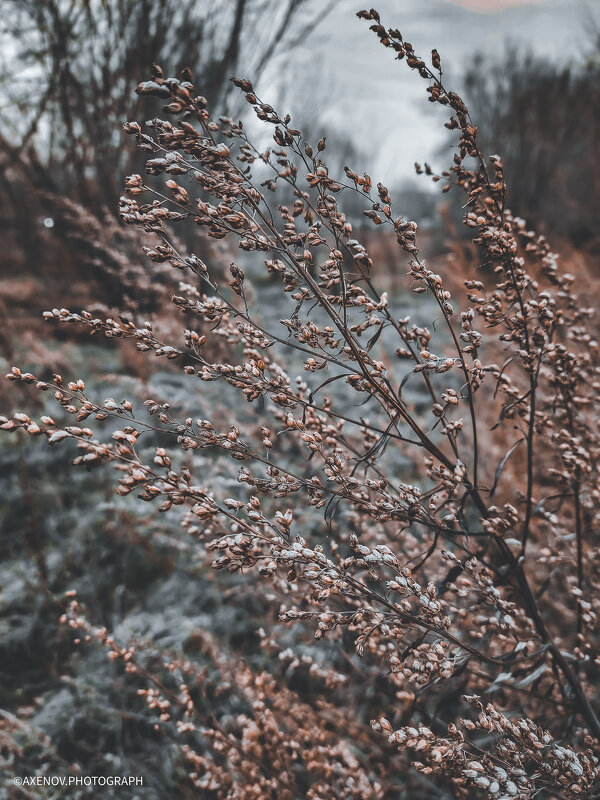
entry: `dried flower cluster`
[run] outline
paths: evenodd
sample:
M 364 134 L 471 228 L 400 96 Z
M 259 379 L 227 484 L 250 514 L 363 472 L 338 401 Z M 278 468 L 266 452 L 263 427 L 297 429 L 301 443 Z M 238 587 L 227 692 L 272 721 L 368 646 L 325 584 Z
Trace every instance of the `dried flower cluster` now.
M 253 670 L 207 638 L 205 650 L 220 678 L 209 690 L 200 667 L 164 653 L 154 673 L 141 664 L 144 645 L 117 642 L 107 630 L 90 626 L 75 599 L 69 601 L 64 618 L 82 641 L 96 639 L 148 686 L 140 690 L 162 726 L 180 736 L 194 786 L 214 798 L 390 798 L 394 797 L 589 798 L 600 796 L 600 767 L 593 753 L 600 740 L 599 548 L 597 395 L 600 384 L 592 309 L 583 307 L 547 242 L 508 210 L 501 158 L 485 159 L 477 144 L 477 131 L 461 98 L 444 86 L 438 51 L 426 62 L 372 10 L 360 12 L 382 43 L 426 82 L 429 100 L 450 112 L 446 127 L 459 135 L 453 165 L 438 176 L 427 166 L 416 170 L 465 193 L 465 218 L 485 269 L 456 297 L 417 249 L 417 224 L 397 214 L 386 186 L 346 167 L 344 176 L 331 174 L 325 162 L 326 141 L 308 144 L 289 119 L 258 98 L 250 81 L 232 79 L 260 120 L 272 129 L 274 146 L 259 151 L 240 122 L 212 116 L 188 74 L 166 79 L 158 67 L 137 92 L 163 98 L 172 121 L 129 122 L 124 129 L 147 155 L 146 177 L 130 175 L 121 204 L 122 221 L 154 235 L 148 258 L 179 271 L 179 290 L 170 298 L 186 323 L 179 340 L 165 340 L 151 321 L 57 309 L 45 313 L 48 320 L 85 326 L 94 334 L 133 341 L 139 351 L 180 364 L 194 397 L 210 381 L 252 405 L 229 424 L 183 415 L 152 396 L 138 409 L 131 401 L 89 397 L 81 379 L 44 381 L 15 367 L 7 378 L 53 392 L 60 412 L 34 421 L 26 412 L 0 418 L 1 428 L 78 444 L 75 464 L 91 469 L 109 461 L 118 472 L 117 494 L 134 495 L 177 520 L 216 570 L 242 574 L 280 615 L 263 644 L 278 668 Z M 339 198 L 349 192 L 363 197 L 366 218 L 391 229 L 410 262 L 407 283 L 417 303 L 429 303 L 435 324 L 427 329 L 394 312 L 394 301 L 375 287 L 370 256 L 356 239 Z M 242 250 L 224 278 L 176 240 L 177 227 L 188 225 Z M 290 314 L 277 325 L 267 325 L 248 273 L 260 270 L 286 294 Z M 196 450 L 230 460 L 238 488 L 227 495 L 193 467 Z M 205 697 L 219 691 L 238 696 L 246 711 L 217 720 Z M 141 458 L 139 444 L 150 431 L 163 436 L 151 462 Z M 295 626 L 297 651 L 277 644 L 282 623 Z M 419 385 L 425 401 L 418 407 L 407 398 L 407 386 Z M 100 434 L 104 419 L 119 422 L 110 439 Z M 306 631 L 314 634 L 314 658 L 307 653 Z

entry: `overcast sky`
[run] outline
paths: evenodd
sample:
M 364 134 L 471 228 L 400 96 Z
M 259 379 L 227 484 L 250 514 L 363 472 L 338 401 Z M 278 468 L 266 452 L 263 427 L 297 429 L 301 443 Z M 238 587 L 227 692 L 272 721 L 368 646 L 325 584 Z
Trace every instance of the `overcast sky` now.
M 359 0 L 340 0 L 303 46 L 296 48 L 289 54 L 283 50 L 262 85 L 281 98 L 287 110 L 316 119 L 323 129 L 344 127 L 363 151 L 369 154 L 365 167 L 379 176 L 392 174 L 396 177 L 413 175 L 413 162 L 430 159 L 443 141 L 439 123 L 435 124 L 435 111 L 425 99 L 424 82 L 393 58 L 393 53 L 381 47 L 365 22 L 357 19 L 355 13 L 362 6 Z M 460 77 L 469 54 L 477 49 L 493 57 L 501 55 L 508 42 L 539 54 L 564 61 L 577 58 L 591 46 L 585 23 L 591 14 L 598 18 L 599 0 L 381 0 L 375 3 L 385 25 L 399 28 L 420 54 L 427 58 L 433 46 L 439 50 L 447 81 L 460 89 Z M 318 0 L 324 7 L 327 0 Z

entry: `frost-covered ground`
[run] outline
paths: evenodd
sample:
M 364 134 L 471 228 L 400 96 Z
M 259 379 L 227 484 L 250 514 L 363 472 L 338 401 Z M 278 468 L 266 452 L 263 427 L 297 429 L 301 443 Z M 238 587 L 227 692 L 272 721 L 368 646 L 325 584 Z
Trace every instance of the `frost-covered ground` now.
M 18 721 L 21 753 L 8 753 L 5 765 L 23 775 L 44 770 L 53 775 L 68 774 L 69 764 L 76 763 L 90 774 L 143 774 L 145 787 L 132 797 L 162 800 L 185 773 L 177 748 L 153 730 L 153 721 L 136 694 L 136 687 L 96 644 L 73 649 L 68 635 L 57 622 L 62 609 L 44 592 L 43 583 L 57 597 L 74 588 L 92 621 L 113 631 L 120 641 L 141 640 L 204 663 L 195 643 L 198 630 L 207 630 L 251 661 L 265 659 L 258 646 L 257 629 L 264 620 L 263 601 L 246 589 L 244 576 L 214 576 L 198 543 L 178 525 L 177 514 L 158 515 L 134 497 L 119 497 L 111 491 L 116 477 L 108 467 L 88 472 L 69 465 L 76 451 L 71 442 L 49 448 L 43 440 L 3 435 L 0 439 L 0 527 L 2 546 L 0 570 L 0 706 Z M 170 404 L 177 416 L 215 417 L 246 430 L 261 414 L 259 404 L 247 405 L 235 391 L 219 383 L 204 383 L 176 368 L 165 370 L 159 360 L 146 385 L 123 375 L 122 352 L 112 342 L 61 344 L 69 369 L 64 378 L 83 377 L 88 395 L 95 400 L 130 398 L 138 414 L 145 415 L 142 399 L 149 396 Z M 206 450 L 189 456 L 195 479 L 207 484 L 220 496 L 245 497 L 246 488 L 237 482 L 237 464 Z M 290 314 L 295 304 L 277 285 L 258 283 L 251 300 L 267 328 L 284 330 L 278 320 Z M 374 413 L 369 404 L 356 408 L 357 395 L 340 380 L 325 388 L 339 412 L 350 415 Z M 391 303 L 397 317 L 411 313 L 414 323 L 425 324 L 433 312 L 428 300 L 405 294 Z M 299 374 L 315 389 L 328 375 L 304 372 L 297 352 L 284 346 L 277 357 L 293 379 Z M 303 508 L 300 518 L 305 532 L 323 540 L 328 536 L 323 512 Z M 155 446 L 169 446 L 169 436 L 149 431 L 140 438 L 140 454 L 151 459 Z M 400 449 L 390 446 L 385 454 L 395 474 L 404 478 L 407 462 Z M 423 401 L 418 378 L 407 383 L 403 394 L 418 410 Z M 391 353 L 400 344 L 390 328 L 383 333 L 376 347 Z M 57 415 L 57 406 L 48 393 L 36 413 Z M 309 476 L 320 469 L 315 460 L 292 465 Z M 98 429 L 101 436 L 109 438 L 117 423 L 109 421 Z M 327 643 L 312 656 L 333 659 Z M 0 798 L 10 798 L 10 787 L 0 785 Z M 293 640 L 293 633 L 279 632 L 283 643 Z M 408 367 L 398 361 L 397 382 Z M 79 789 L 68 797 L 85 797 L 87 789 Z

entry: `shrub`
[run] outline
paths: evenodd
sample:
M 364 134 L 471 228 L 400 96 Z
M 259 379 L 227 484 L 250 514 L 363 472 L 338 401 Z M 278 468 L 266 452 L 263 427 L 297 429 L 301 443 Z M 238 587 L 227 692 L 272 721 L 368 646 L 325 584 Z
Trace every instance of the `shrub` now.
M 593 248 L 597 246 L 597 230 L 595 208 L 599 164 L 593 153 L 600 123 L 599 101 L 600 85 L 600 69 L 598 65 L 598 40 L 586 59 L 566 66 L 509 49 L 500 63 L 484 65 L 482 58 L 475 58 L 465 74 L 465 88 L 470 108 L 481 121 L 479 138 L 484 148 L 501 148 L 509 191 L 509 202 L 514 212 L 524 216 L 555 239 L 559 237 Z
M 71 591 L 64 600 L 63 619 L 80 646 L 97 639 L 125 669 L 156 716 L 156 728 L 180 741 L 194 787 L 215 798 L 597 797 L 600 770 L 592 749 L 598 745 L 598 519 L 596 395 L 599 383 L 592 309 L 583 307 L 548 244 L 508 210 L 501 158 L 484 158 L 466 105 L 443 84 L 439 53 L 433 50 L 430 66 L 372 10 L 360 12 L 385 47 L 426 81 L 429 100 L 444 107 L 459 138 L 452 166 L 440 174 L 419 166 L 447 191 L 455 187 L 466 195 L 464 219 L 487 269 L 454 298 L 417 249 L 417 224 L 398 216 L 386 187 L 346 167 L 344 176 L 331 174 L 325 163 L 326 141 L 308 144 L 290 120 L 257 97 L 249 80 L 232 79 L 260 120 L 273 128 L 274 148 L 255 148 L 242 125 L 224 117 L 213 119 L 188 74 L 166 79 L 158 66 L 137 92 L 164 98 L 174 121 L 129 122 L 124 128 L 147 156 L 147 174 L 129 176 L 121 203 L 122 221 L 161 238 L 146 254 L 182 274 L 173 303 L 186 321 L 182 341 L 167 340 L 150 321 L 56 309 L 45 314 L 50 321 L 81 324 L 97 335 L 132 340 L 139 351 L 180 364 L 190 383 L 189 406 L 194 408 L 196 380 L 208 398 L 204 419 L 148 396 L 139 410 L 130 401 L 89 397 L 82 380 L 41 380 L 14 367 L 7 379 L 54 392 L 61 414 L 36 421 L 23 412 L 1 419 L 1 428 L 78 444 L 74 464 L 92 471 L 110 462 L 118 472 L 117 495 L 134 495 L 171 517 L 200 548 L 199 555 L 229 579 L 264 627 L 247 645 L 244 662 L 214 634 L 198 633 L 195 658 L 142 641 L 128 641 L 91 621 Z M 337 199 L 347 193 L 361 197 L 370 222 L 391 229 L 409 261 L 408 285 L 433 325 L 415 324 L 374 283 L 370 256 L 354 235 Z M 195 225 L 214 239 L 235 243 L 245 256 L 229 266 L 230 280 L 215 275 L 199 257 L 175 244 L 174 230 Z M 273 287 L 287 299 L 288 318 L 273 321 Z M 88 426 L 89 421 L 119 421 L 110 439 Z M 233 478 L 226 487 L 215 476 L 226 463 Z M 288 205 L 271 203 L 273 192 L 288 194 Z M 144 457 L 144 442 L 158 439 L 151 458 Z M 226 396 L 251 404 L 232 411 Z

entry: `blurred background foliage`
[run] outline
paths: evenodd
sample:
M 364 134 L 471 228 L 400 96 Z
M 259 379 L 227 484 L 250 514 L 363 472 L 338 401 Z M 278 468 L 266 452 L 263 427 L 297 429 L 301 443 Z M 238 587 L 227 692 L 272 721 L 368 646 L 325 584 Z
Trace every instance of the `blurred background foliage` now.
M 565 239 L 577 246 L 598 247 L 598 202 L 600 184 L 600 35 L 592 30 L 590 50 L 581 59 L 567 64 L 521 52 L 514 46 L 508 46 L 502 60 L 489 62 L 480 54 L 474 58 L 465 75 L 464 84 L 472 116 L 479 126 L 482 145 L 487 153 L 501 152 L 510 193 L 509 204 L 514 212 L 546 231 L 554 240 Z
M 4 368 L 16 363 L 44 378 L 56 371 L 84 379 L 91 396 L 159 397 L 199 415 L 203 404 L 221 403 L 226 414 L 241 413 L 223 397 L 189 396 L 189 384 L 176 372 L 154 371 L 149 361 L 120 343 L 91 341 L 76 330 L 49 329 L 40 322 L 40 312 L 51 306 L 129 308 L 153 315 L 168 329 L 172 322 L 167 299 L 170 277 L 146 261 L 136 234 L 119 226 L 116 209 L 124 177 L 143 165 L 121 128 L 123 122 L 157 115 L 156 105 L 133 92 L 156 61 L 168 74 L 189 66 L 199 89 L 217 112 L 241 112 L 227 77 L 240 72 L 258 84 L 278 55 L 300 45 L 319 59 L 322 43 L 312 37 L 335 4 L 308 0 L 237 0 L 209 3 L 193 0 L 4 0 L 0 5 L 1 72 L 0 195 L 0 352 Z M 75 764 L 86 773 L 144 775 L 144 787 L 136 796 L 147 798 L 191 797 L 178 749 L 158 734 L 136 691 L 139 686 L 95 647 L 74 650 L 58 621 L 61 611 L 52 597 L 75 588 L 95 623 L 199 660 L 198 631 L 210 631 L 244 658 L 261 660 L 257 632 L 260 621 L 277 615 L 244 589 L 242 578 L 217 579 L 194 561 L 192 538 L 151 516 L 134 500 L 115 497 L 109 472 L 72 471 L 68 446 L 50 450 L 44 444 L 3 436 L 0 440 L 0 587 L 0 765 L 25 774 L 65 774 Z M 462 87 L 488 153 L 503 154 L 512 208 L 548 233 L 552 241 L 598 269 L 600 186 L 600 39 L 593 32 L 587 52 L 552 61 L 510 46 L 499 60 L 480 54 L 463 65 Z M 424 223 L 421 245 L 440 260 L 451 256 L 457 279 L 480 264 L 460 235 L 460 210 L 450 194 L 441 201 L 428 185 L 407 180 L 394 188 L 398 209 Z M 348 212 L 375 261 L 376 276 L 402 304 L 403 263 L 388 235 L 365 228 L 357 207 Z M 352 136 L 352 97 L 347 97 L 349 121 L 339 123 L 329 141 L 335 169 L 374 163 L 367 143 Z M 305 110 L 296 123 L 314 140 L 326 132 L 299 75 L 287 78 L 282 97 L 304 91 Z M 3 413 L 40 401 L 2 384 L 0 394 Z M 193 243 L 197 253 L 215 265 L 230 263 L 229 254 L 199 239 Z M 218 465 L 196 457 L 195 470 L 210 469 L 216 480 L 227 480 Z M 0 785 L 0 797 L 12 797 L 9 787 Z M 69 797 L 94 794 L 83 788 Z M 322 654 L 335 666 L 335 653 Z M 318 90 L 327 95 L 327 81 Z

